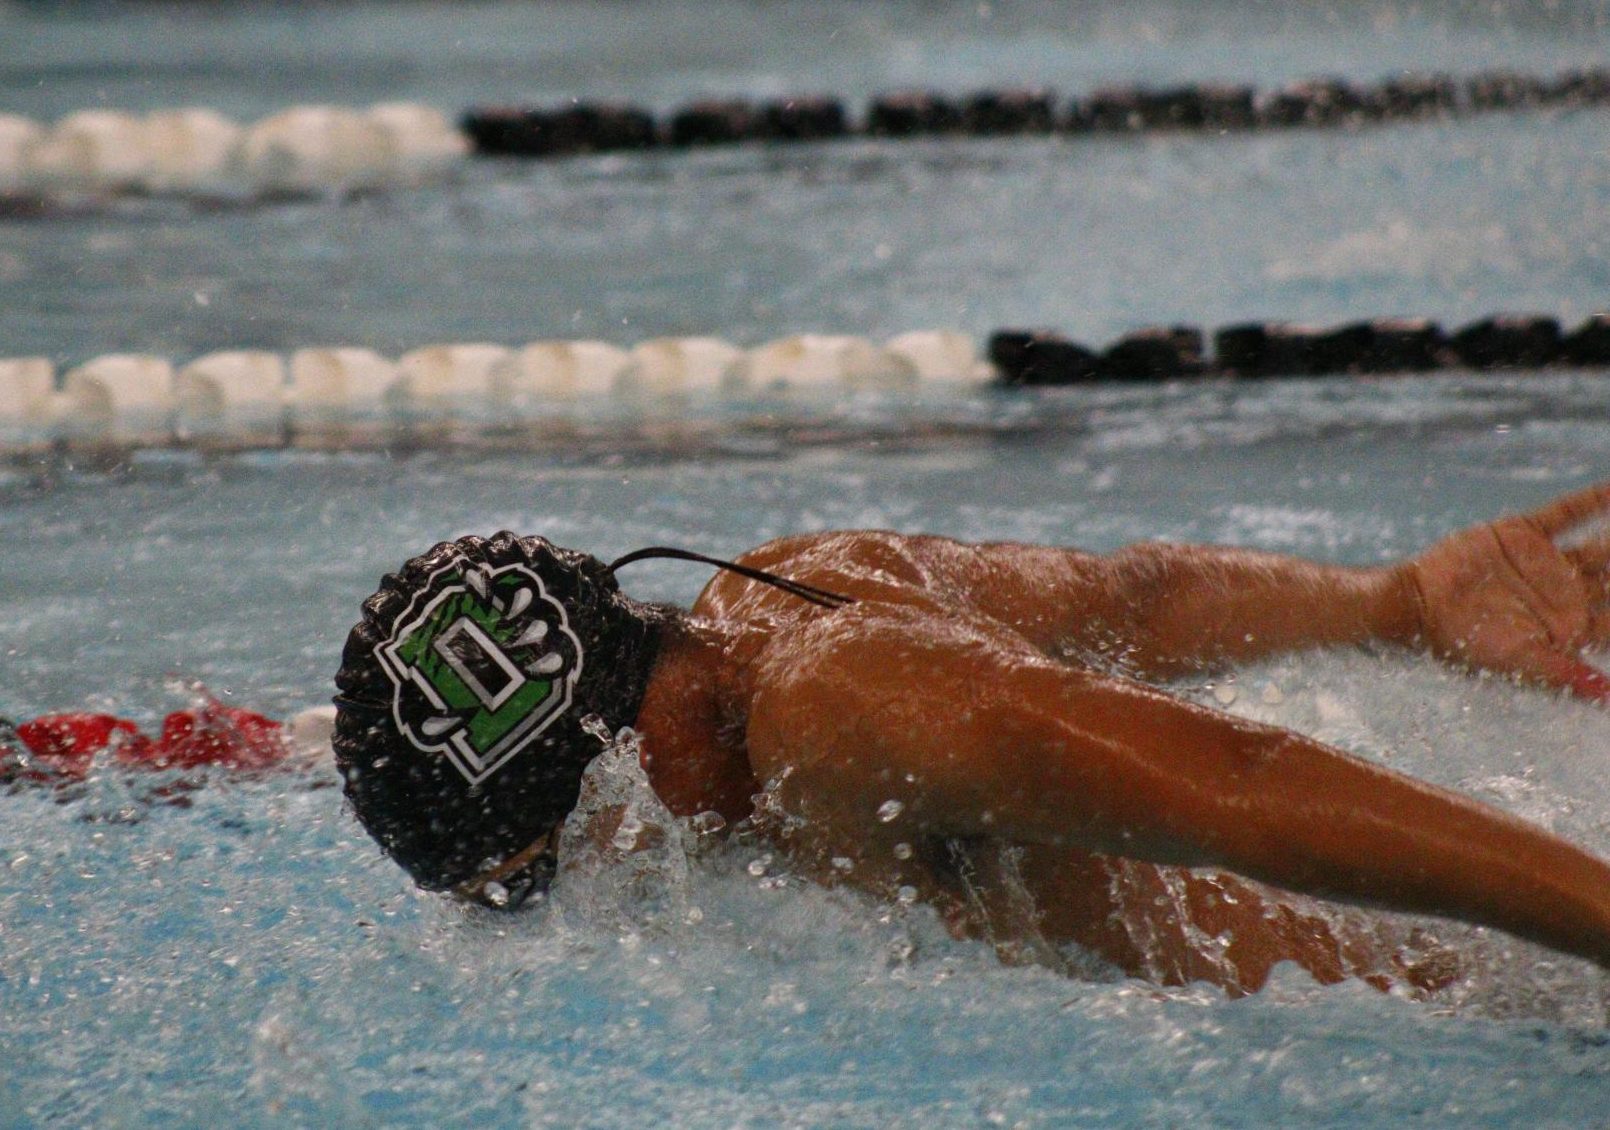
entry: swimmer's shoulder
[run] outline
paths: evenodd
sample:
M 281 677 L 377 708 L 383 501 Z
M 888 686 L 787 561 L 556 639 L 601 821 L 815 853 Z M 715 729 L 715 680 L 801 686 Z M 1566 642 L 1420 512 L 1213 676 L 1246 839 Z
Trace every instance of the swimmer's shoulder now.
M 878 574 L 935 592 L 976 593 L 1026 587 L 1042 590 L 1070 585 L 1085 586 L 1105 576 L 1109 564 L 1099 555 L 1071 548 L 1004 541 L 973 542 L 929 534 L 905 534 L 885 529 L 849 529 L 788 536 L 769 541 L 740 556 L 739 562 L 811 583 L 828 585 L 829 574 Z
M 973 544 L 942 536 L 926 534 L 907 534 L 885 529 L 855 528 L 789 535 L 770 540 L 742 554 L 738 559 L 746 565 L 765 567 L 780 565 L 794 561 L 812 562 L 825 556 L 848 562 L 874 562 L 898 558 L 919 560 L 968 552 L 977 548 Z
M 937 536 L 860 529 L 791 536 L 768 542 L 740 558 L 743 563 L 863 601 L 938 611 L 977 613 L 1015 630 L 1034 646 L 1058 658 L 1089 648 L 1091 640 L 1104 639 L 1116 608 L 1122 609 L 1123 588 L 1114 582 L 1113 559 L 1073 548 L 1013 542 L 968 542 Z M 757 593 L 755 584 L 725 573 L 711 582 L 709 612 L 744 614 L 789 603 L 772 591 Z
M 877 574 L 916 585 L 928 585 L 934 572 L 974 553 L 975 546 L 936 535 L 906 534 L 884 529 L 845 529 L 780 537 L 756 547 L 737 558 L 741 563 L 812 583 L 826 583 L 835 574 L 842 576 Z
M 765 543 L 736 557 L 738 563 L 864 601 L 891 600 L 906 604 L 934 591 L 942 560 L 962 544 L 927 535 L 908 535 L 886 530 L 854 529 L 785 536 Z M 798 613 L 808 606 L 793 607 L 799 602 L 776 589 L 728 572 L 715 575 L 693 607 L 696 613 L 720 616 L 754 616 L 777 606 Z

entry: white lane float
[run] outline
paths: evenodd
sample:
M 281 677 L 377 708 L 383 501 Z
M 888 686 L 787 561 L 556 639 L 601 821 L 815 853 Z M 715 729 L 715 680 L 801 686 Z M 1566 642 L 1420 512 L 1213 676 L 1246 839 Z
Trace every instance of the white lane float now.
M 32 120 L 18 115 L 0 114 L 0 197 L 20 195 L 31 187 L 32 176 L 30 166 L 33 152 L 43 138 L 45 130 Z
M 367 112 L 368 119 L 377 126 L 386 139 L 389 148 L 393 183 L 416 185 L 437 179 L 470 155 L 470 142 L 445 115 L 434 108 L 415 103 L 393 102 L 374 105 Z
M 76 197 L 135 192 L 215 195 L 336 194 L 356 190 L 420 184 L 438 178 L 469 156 L 470 141 L 438 109 L 414 103 L 388 102 L 362 110 L 336 106 L 298 105 L 244 127 L 212 109 L 196 107 L 157 110 L 140 117 L 120 110 L 94 109 L 72 113 L 48 127 L 18 115 L 0 114 L 0 196 Z
M 48 447 L 62 407 L 56 393 L 54 367 L 47 358 L 27 358 L 0 359 L 0 452 L 11 454 L 27 454 L 42 451 Z
M 678 403 L 700 394 L 734 395 L 743 392 L 745 385 L 742 367 L 744 352 L 724 339 L 709 336 L 658 337 L 638 344 L 631 351 L 631 364 L 622 381 L 621 390 L 626 397 L 654 404 Z
M 151 192 L 174 194 L 181 193 L 218 194 L 240 190 L 243 184 L 241 147 L 245 132 L 240 125 L 213 110 L 193 107 L 153 112 L 143 119 L 143 142 L 147 151 L 144 185 Z
M 506 413 L 511 420 L 537 421 L 571 416 L 591 405 L 606 403 L 615 393 L 631 363 L 631 355 L 617 346 L 599 340 L 542 340 L 529 343 L 506 358 L 492 373 L 491 394 L 494 410 Z
M 484 424 L 492 420 L 493 398 L 493 375 L 514 353 L 506 346 L 484 343 L 457 343 L 425 346 L 402 355 L 397 364 L 397 380 L 393 388 L 394 402 L 410 424 L 459 421 Z
M 178 441 L 242 447 L 271 446 L 283 441 L 287 398 L 285 361 L 275 352 L 254 350 L 219 351 L 199 358 L 179 369 L 174 378 L 174 432 Z
M 355 347 L 319 347 L 298 350 L 290 356 L 289 419 L 294 443 L 319 447 L 338 446 L 356 439 L 373 436 L 394 420 L 392 389 L 398 377 L 396 364 L 371 349 Z
M 868 339 L 851 335 L 801 334 L 776 339 L 747 352 L 742 369 L 750 383 L 757 388 L 786 393 L 831 390 L 844 388 L 892 390 L 915 387 L 918 371 L 911 362 L 876 345 Z
M 130 114 L 113 110 L 83 110 L 64 117 L 28 148 L 24 166 L 27 188 L 49 195 L 103 195 L 136 190 L 143 186 L 149 163 L 142 122 Z
M 332 106 L 298 106 L 259 121 L 248 129 L 241 148 L 242 165 L 248 181 L 257 192 L 272 194 L 308 194 L 335 193 L 382 186 L 391 167 L 391 143 L 385 131 L 367 116 L 348 108 Z
M 928 381 L 987 380 L 993 373 L 970 338 L 952 330 L 900 334 L 883 346 L 853 335 L 804 334 L 780 338 L 747 352 L 716 336 L 663 337 L 641 342 L 630 350 L 598 340 L 538 340 L 517 349 L 484 342 L 425 345 L 393 360 L 368 347 L 309 347 L 285 356 L 262 350 L 225 350 L 198 357 L 178 369 L 163 358 L 128 353 L 98 357 L 66 374 L 58 392 L 50 361 L 40 358 L 0 359 L 0 454 L 45 450 L 59 438 L 76 447 L 105 448 L 182 444 L 228 449 L 297 445 L 324 449 L 392 443 L 453 442 L 501 433 L 572 434 L 578 426 L 631 425 L 674 435 L 701 407 L 762 405 L 775 397 L 820 407 L 865 390 L 911 393 Z
M 908 363 L 920 380 L 966 380 L 987 379 L 994 374 L 986 368 L 973 338 L 968 334 L 954 330 L 914 330 L 892 337 L 884 345 L 885 350 Z
M 60 431 L 70 446 L 99 447 L 157 446 L 168 443 L 172 437 L 173 387 L 174 368 L 167 359 L 144 354 L 111 354 L 95 358 L 65 374 L 62 391 L 65 401 Z

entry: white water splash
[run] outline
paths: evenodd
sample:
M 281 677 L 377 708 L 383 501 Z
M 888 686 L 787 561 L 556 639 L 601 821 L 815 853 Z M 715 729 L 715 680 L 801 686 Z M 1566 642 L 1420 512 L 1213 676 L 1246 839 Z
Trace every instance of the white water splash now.
M 653 791 L 642 768 L 640 738 L 634 731 L 622 728 L 584 773 L 579 802 L 565 822 L 559 845 L 560 866 L 550 896 L 554 909 L 567 924 L 584 924 L 596 930 L 613 929 L 622 939 L 677 929 L 688 917 L 689 863 L 680 824 Z

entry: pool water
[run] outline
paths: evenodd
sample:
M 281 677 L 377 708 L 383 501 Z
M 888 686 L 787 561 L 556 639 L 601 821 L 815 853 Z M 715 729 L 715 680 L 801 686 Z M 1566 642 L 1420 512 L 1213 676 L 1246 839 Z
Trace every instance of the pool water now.
M 1097 345 L 1144 324 L 1426 316 L 1454 327 L 1500 310 L 1543 311 L 1571 325 L 1602 308 L 1610 277 L 1610 112 L 1597 111 L 1499 115 L 1379 129 L 1128 138 L 845 143 L 544 162 L 476 162 L 445 187 L 358 198 L 221 211 L 174 200 L 129 200 L 101 210 L 7 222 L 0 231 L 0 346 L 9 357 L 40 353 L 66 366 L 115 348 L 188 359 L 215 349 L 364 344 L 391 356 L 430 342 L 595 337 L 625 345 L 664 334 L 718 334 L 745 346 L 804 331 L 885 335 L 947 325 L 981 336 L 1004 324 L 1054 326 Z M 916 84 L 953 92 L 1042 82 L 1073 96 L 1110 82 L 1237 81 L 1264 87 L 1324 73 L 1372 83 L 1399 72 L 1516 70 L 1545 75 L 1602 63 L 1610 34 L 1607 0 L 1535 5 L 1364 3 L 1328 10 L 1244 3 L 784 4 L 726 0 L 713 4 L 518 3 L 191 7 L 0 5 L 0 41 L 19 46 L 0 62 L 0 110 L 51 120 L 77 108 L 213 105 L 246 122 L 294 103 L 412 99 L 454 114 L 471 104 L 615 97 L 664 112 L 696 96 L 826 91 L 859 108 L 873 92 Z
M 951 940 L 929 914 L 804 885 L 757 843 L 674 836 L 647 866 L 574 855 L 547 906 L 506 918 L 416 893 L 346 814 L 327 763 L 266 777 L 215 777 L 194 791 L 105 767 L 69 802 L 36 789 L 0 800 L 0 1125 L 701 1126 L 1591 1126 L 1610 1110 L 1610 976 L 1498 935 L 1434 922 L 1429 928 L 1478 957 L 1474 976 L 1426 1003 L 1284 973 L 1255 998 L 1003 966 L 983 947 Z M 0 223 L 0 342 L 65 363 L 120 347 L 187 357 L 218 346 L 360 344 L 394 355 L 428 341 L 713 332 L 746 344 L 805 329 L 882 335 L 919 326 L 1049 323 L 1096 341 L 1146 322 L 1426 314 L 1454 322 L 1504 308 L 1536 308 L 1570 321 L 1604 305 L 1610 115 L 1575 114 L 1328 134 L 1080 142 L 879 143 L 470 168 L 447 185 L 418 192 L 211 212 L 164 200 Z M 762 432 L 718 412 L 697 447 L 552 448 L 523 454 L 139 454 L 115 469 L 66 465 L 0 479 L 0 715 L 95 707 L 153 724 L 204 684 L 217 697 L 282 717 L 327 700 L 344 633 L 381 573 L 438 539 L 511 527 L 608 555 L 660 542 L 728 555 L 782 532 L 862 525 L 1112 548 L 1142 538 L 1231 542 L 1352 563 L 1384 562 L 1459 526 L 1530 505 L 1610 473 L 1610 385 L 1603 373 L 1561 372 L 1098 388 L 1035 395 L 953 385 L 910 404 L 855 397 Z M 1607 5 L 1370 4 L 1275 15 L 1261 5 L 635 5 L 593 4 L 208 9 L 183 27 L 201 48 L 187 56 L 168 8 L 0 7 L 0 37 L 26 46 L 0 66 L 0 108 L 47 117 L 97 101 L 131 108 L 204 100 L 243 116 L 297 101 L 409 97 L 440 104 L 616 93 L 662 107 L 694 93 L 1048 81 L 1076 91 L 1106 80 L 1220 77 L 1268 84 L 1301 74 L 1508 66 L 1547 73 L 1603 58 Z M 1299 730 L 1502 806 L 1610 855 L 1610 713 L 1396 654 L 1286 657 L 1180 693 Z M 656 561 L 629 575 L 634 595 L 689 601 L 703 571 Z M 609 762 L 598 786 L 651 808 L 639 778 Z
M 107 769 L 70 805 L 39 792 L 9 796 L 0 854 L 4 1079 L 18 1124 L 253 1123 L 629 1125 L 650 1117 L 681 1125 L 1005 1125 L 1258 1124 L 1588 1125 L 1610 1095 L 1610 977 L 1498 937 L 1436 924 L 1438 935 L 1481 954 L 1478 976 L 1429 1004 L 1399 1001 L 1353 984 L 1320 990 L 1294 972 L 1251 1000 L 1001 967 L 984 948 L 950 941 L 930 917 L 800 885 L 758 845 L 742 842 L 659 860 L 651 891 L 615 864 L 565 876 L 554 907 L 505 920 L 415 893 L 343 811 L 330 769 L 318 767 L 256 780 L 213 780 L 182 809 L 147 801 L 148 783 Z M 1538 376 L 1127 391 L 1036 402 L 1014 424 L 906 446 L 780 444 L 772 453 L 582 465 L 557 457 L 278 457 L 195 466 L 146 459 L 116 478 L 70 473 L 48 486 L 12 485 L 1 517 L 9 708 L 23 714 L 67 705 L 113 708 L 151 724 L 199 679 L 222 698 L 282 715 L 325 698 L 344 629 L 377 575 L 435 538 L 510 526 L 609 553 L 667 541 L 724 553 L 784 530 L 870 525 L 1111 547 L 1145 536 L 1230 541 L 1351 562 L 1379 561 L 1497 510 L 1533 504 L 1610 466 L 1602 377 Z M 1514 809 L 1601 851 L 1610 851 L 1610 804 L 1601 788 L 1610 716 L 1549 695 L 1465 678 L 1408 657 L 1329 654 L 1281 660 L 1184 693 L 1291 726 Z M 689 600 L 700 571 L 657 562 L 634 572 L 630 589 L 653 598 Z

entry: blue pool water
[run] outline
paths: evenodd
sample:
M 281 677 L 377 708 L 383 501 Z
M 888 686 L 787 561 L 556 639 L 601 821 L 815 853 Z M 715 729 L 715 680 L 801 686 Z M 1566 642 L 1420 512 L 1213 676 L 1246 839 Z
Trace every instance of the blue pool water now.
M 38 792 L 0 797 L 0 1125 L 701 1126 L 1594 1126 L 1610 1112 L 1610 977 L 1498 936 L 1434 923 L 1437 933 L 1480 956 L 1476 975 L 1427 1004 L 1286 975 L 1253 999 L 1003 967 L 926 916 L 802 885 L 753 843 L 666 848 L 646 881 L 604 861 L 569 864 L 551 906 L 507 920 L 415 893 L 344 812 L 328 766 L 211 782 L 182 807 L 151 802 L 148 783 L 107 768 L 69 805 Z M 74 360 L 123 347 L 187 357 L 221 345 L 362 344 L 392 355 L 425 341 L 710 332 L 747 344 L 806 328 L 881 335 L 919 326 L 1046 322 L 1096 340 L 1149 321 L 1424 313 L 1453 323 L 1502 308 L 1535 308 L 1571 320 L 1606 305 L 1610 115 L 1576 114 L 1332 134 L 1094 142 L 871 144 L 470 168 L 445 186 L 413 193 L 210 212 L 171 201 L 133 201 L 86 213 L 0 220 L 0 352 Z M 1610 474 L 1610 377 L 1566 372 L 1095 389 L 1040 396 L 950 387 L 913 406 L 845 400 L 808 428 L 756 436 L 733 417 L 696 450 L 610 455 L 561 448 L 514 455 L 139 455 L 117 470 L 68 467 L 0 482 L 0 715 L 101 707 L 153 724 L 199 681 L 220 697 L 283 717 L 327 699 L 342 637 L 378 575 L 436 539 L 509 526 L 607 554 L 659 542 L 730 554 L 779 533 L 857 524 L 1112 548 L 1142 537 L 1231 542 L 1361 564 L 1405 554 L 1444 532 Z M 1363 4 L 1282 13 L 1263 5 L 626 5 L 597 3 L 211 9 L 0 6 L 0 107 L 45 118 L 96 102 L 133 107 L 204 101 L 246 118 L 295 101 L 410 97 L 438 104 L 615 93 L 661 107 L 698 93 L 1046 81 L 1075 91 L 1108 79 L 1234 78 L 1261 84 L 1331 70 L 1369 79 L 1403 67 L 1558 69 L 1603 60 L 1607 5 Z M 1284 724 L 1504 806 L 1610 855 L 1610 714 L 1399 656 L 1343 653 L 1285 658 L 1181 693 Z M 686 602 L 702 576 L 659 562 L 631 574 L 635 594 Z M 639 782 L 620 770 L 603 785 L 644 802 Z
M 610 869 L 565 876 L 558 908 L 504 920 L 417 894 L 344 814 L 327 767 L 259 781 L 215 780 L 185 809 L 147 805 L 138 782 L 108 771 L 73 805 L 39 794 L 9 796 L 0 849 L 1 1106 L 15 1124 L 304 1124 L 681 1125 L 1164 1125 L 1591 1125 L 1610 1096 L 1610 978 L 1531 948 L 1441 925 L 1439 934 L 1482 955 L 1480 974 L 1430 1005 L 1394 1000 L 1355 985 L 1320 989 L 1294 973 L 1252 1000 L 999 967 L 986 949 L 950 941 L 930 918 L 799 885 L 746 843 L 661 861 L 662 891 L 645 906 Z M 1498 509 L 1528 505 L 1610 467 L 1610 430 L 1599 376 L 1527 377 L 1110 393 L 1078 399 L 1077 422 L 1039 404 L 1017 428 L 888 452 L 845 444 L 743 456 L 583 467 L 559 458 L 291 458 L 195 467 L 151 459 L 115 480 L 75 474 L 42 489 L 13 485 L 0 514 L 9 710 L 91 704 L 153 720 L 185 700 L 173 677 L 199 678 L 221 696 L 283 714 L 324 698 L 344 627 L 377 574 L 436 537 L 508 526 L 611 552 L 667 540 L 724 553 L 783 530 L 866 524 L 1112 547 L 1141 536 L 1233 541 L 1341 560 L 1377 561 Z M 1342 654 L 1289 659 L 1236 675 L 1240 708 L 1504 805 L 1610 852 L 1610 808 L 1602 784 L 1610 721 L 1603 711 L 1392 657 Z M 699 581 L 680 566 L 642 566 L 633 591 L 686 601 Z

